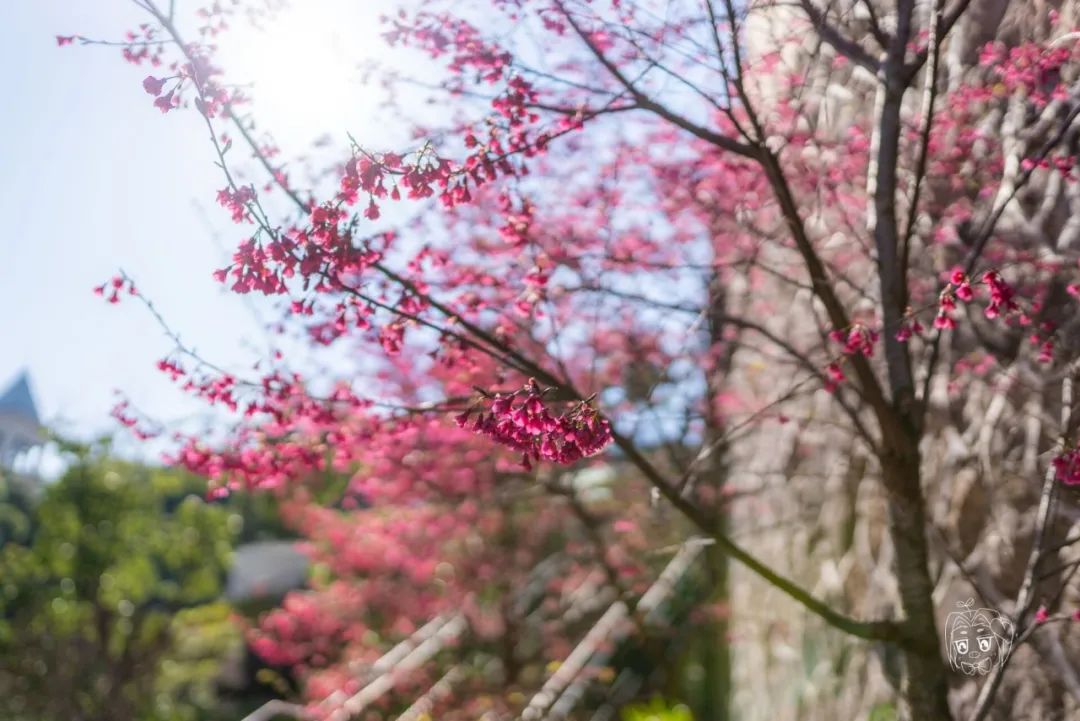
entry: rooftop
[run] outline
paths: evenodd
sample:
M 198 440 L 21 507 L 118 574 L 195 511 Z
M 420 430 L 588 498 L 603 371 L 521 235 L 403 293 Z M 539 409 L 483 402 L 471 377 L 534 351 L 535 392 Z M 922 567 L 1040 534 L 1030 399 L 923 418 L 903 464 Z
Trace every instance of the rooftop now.
M 40 421 L 36 406 L 30 389 L 28 372 L 23 371 L 15 379 L 0 395 L 0 415 L 6 415 L 18 417 L 31 421 L 36 425 L 40 425 Z

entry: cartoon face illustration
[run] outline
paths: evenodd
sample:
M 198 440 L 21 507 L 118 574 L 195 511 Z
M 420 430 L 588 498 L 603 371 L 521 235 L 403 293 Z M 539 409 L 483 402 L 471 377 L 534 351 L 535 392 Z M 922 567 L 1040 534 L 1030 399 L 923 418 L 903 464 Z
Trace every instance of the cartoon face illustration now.
M 946 641 L 948 645 L 948 657 L 953 668 L 969 676 L 983 675 L 1004 658 L 1011 643 L 1013 627 L 1010 621 L 991 609 L 974 609 L 974 600 L 957 603 L 963 609 L 949 614 L 946 624 Z

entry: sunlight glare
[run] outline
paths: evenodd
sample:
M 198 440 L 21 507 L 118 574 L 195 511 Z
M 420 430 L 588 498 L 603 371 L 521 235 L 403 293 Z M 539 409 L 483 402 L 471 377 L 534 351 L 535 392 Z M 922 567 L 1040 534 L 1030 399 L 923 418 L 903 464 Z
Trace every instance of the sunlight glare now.
M 344 135 L 345 131 L 363 132 L 373 124 L 371 104 L 377 102 L 378 93 L 374 89 L 362 87 L 360 65 L 387 49 L 380 35 L 379 14 L 389 9 L 386 1 L 359 2 L 347 0 L 296 0 L 260 29 L 238 20 L 235 27 L 221 43 L 221 56 L 226 73 L 232 82 L 248 86 L 259 127 L 270 131 L 281 146 L 288 151 L 302 151 L 323 134 Z

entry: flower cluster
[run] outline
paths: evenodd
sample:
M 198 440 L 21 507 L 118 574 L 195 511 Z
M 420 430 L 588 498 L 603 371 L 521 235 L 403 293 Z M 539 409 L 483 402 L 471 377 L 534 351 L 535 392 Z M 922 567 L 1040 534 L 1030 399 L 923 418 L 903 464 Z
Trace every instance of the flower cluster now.
M 1032 337 L 1033 343 L 1037 344 L 1039 348 L 1039 353 L 1037 359 L 1039 363 L 1048 364 L 1052 362 L 1054 350 L 1055 346 L 1051 338 L 1040 339 L 1037 335 Z
M 904 343 L 908 342 L 912 337 L 923 333 L 924 328 L 920 322 L 909 311 L 907 318 L 901 322 L 900 327 L 897 332 L 895 337 L 899 342 Z
M 145 441 L 159 436 L 162 431 L 158 428 L 153 428 L 147 420 L 139 415 L 132 409 L 129 401 L 121 400 L 112 407 L 110 414 L 116 421 L 129 430 L 136 439 Z
M 533 380 L 522 390 L 507 394 L 498 394 L 493 398 L 488 413 L 481 412 L 471 419 L 472 409 L 456 417 L 458 424 L 491 438 L 501 444 L 521 453 L 524 467 L 530 469 L 533 461 L 545 460 L 562 464 L 567 464 L 598 453 L 612 440 L 610 425 L 599 413 L 586 402 L 578 402 L 562 415 L 555 415 L 544 402 L 543 393 Z
M 227 187 L 218 191 L 217 200 L 220 205 L 230 211 L 232 220 L 237 223 L 243 222 L 248 216 L 247 205 L 255 200 L 255 190 L 249 186 L 243 186 L 234 191 L 232 188 Z
M 342 635 L 346 630 L 340 618 L 320 607 L 321 598 L 311 594 L 293 593 L 284 598 L 281 608 L 276 608 L 261 619 L 259 630 L 251 635 L 252 650 L 268 663 L 279 665 L 293 665 L 311 656 L 320 656 L 326 659 L 334 658 L 342 640 Z
M 1001 277 L 997 271 L 990 270 L 983 274 L 983 282 L 988 286 L 990 293 L 990 302 L 985 311 L 986 317 L 993 319 L 1012 312 L 1018 310 L 1018 306 L 1014 299 L 1014 291 Z
M 957 269 L 951 273 L 949 282 L 940 294 L 938 313 L 934 321 L 934 327 L 938 329 L 951 329 L 957 326 L 952 314 L 956 308 L 956 301 L 959 300 L 966 303 L 974 300 L 975 294 L 971 279 L 963 270 Z M 989 292 L 989 302 L 984 311 L 985 318 L 992 319 L 1010 315 L 1020 309 L 1015 300 L 1015 291 L 996 270 L 987 270 L 981 277 L 982 284 L 986 286 Z
M 1067 450 L 1056 457 L 1052 462 L 1058 480 L 1067 485 L 1080 485 L 1080 449 L 1075 448 Z
M 842 382 L 846 381 L 846 376 L 838 362 L 831 362 L 826 367 L 826 376 L 824 384 L 825 390 L 830 393 L 834 393 Z
M 968 277 L 963 270 L 957 269 L 952 272 L 949 282 L 940 294 L 938 311 L 933 324 L 937 330 L 954 329 L 957 325 L 952 313 L 956 310 L 956 299 L 969 303 L 974 297 L 974 293 Z
M 850 355 L 860 354 L 866 357 L 872 357 L 875 343 L 879 340 L 879 333 L 861 324 L 855 323 L 846 334 L 841 330 L 833 330 L 829 335 L 832 340 L 842 345 L 844 355 Z
M 1042 108 L 1052 100 L 1066 99 L 1067 89 L 1062 77 L 1062 68 L 1077 57 L 1077 50 L 1074 43 L 1047 46 L 1041 43 L 1028 42 L 1006 49 L 1002 43 L 992 43 L 985 46 L 980 56 L 980 64 L 990 69 L 1003 87 L 1004 93 L 1011 95 L 1017 92 L 1023 92 L 1036 107 Z
M 528 242 L 535 212 L 533 204 L 526 198 L 522 198 L 517 205 L 509 194 L 504 193 L 498 199 L 500 209 L 505 219 L 505 224 L 499 228 L 499 235 L 510 244 L 516 247 L 524 245 Z
M 94 290 L 95 295 L 104 298 L 110 303 L 115 304 L 119 302 L 120 295 L 126 287 L 129 295 L 137 295 L 137 291 L 133 282 L 124 276 L 115 276 L 107 282 L 95 287 Z
M 180 83 L 178 83 L 165 94 L 164 87 L 171 78 L 158 78 L 149 74 L 143 81 L 142 85 L 145 91 L 155 98 L 153 105 L 165 114 L 179 105 L 179 98 L 178 91 L 180 87 Z
M 512 58 L 508 52 L 485 39 L 478 29 L 468 22 L 449 14 L 422 12 L 410 20 L 403 15 L 391 20 L 391 29 L 383 35 L 390 45 L 406 44 L 422 48 L 433 58 L 448 57 L 447 69 L 454 74 L 461 74 L 471 71 L 477 73 L 481 80 L 488 83 L 497 83 L 511 66 Z

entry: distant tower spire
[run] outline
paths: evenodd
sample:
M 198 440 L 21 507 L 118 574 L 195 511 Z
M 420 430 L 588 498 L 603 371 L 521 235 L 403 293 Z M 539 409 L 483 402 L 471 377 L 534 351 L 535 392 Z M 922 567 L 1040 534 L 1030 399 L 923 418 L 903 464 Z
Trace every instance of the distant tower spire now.
M 31 392 L 28 374 L 24 369 L 0 395 L 0 468 L 11 470 L 18 459 L 27 452 L 43 444 L 43 436 L 39 415 Z

